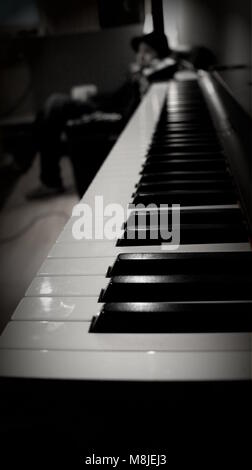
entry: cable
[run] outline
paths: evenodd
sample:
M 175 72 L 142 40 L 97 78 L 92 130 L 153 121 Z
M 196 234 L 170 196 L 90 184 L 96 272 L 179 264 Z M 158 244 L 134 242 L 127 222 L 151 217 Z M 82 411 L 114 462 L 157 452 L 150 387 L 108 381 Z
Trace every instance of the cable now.
M 14 241 L 19 238 L 25 234 L 41 219 L 56 216 L 63 217 L 68 220 L 69 216 L 66 212 L 62 211 L 55 211 L 57 212 L 53 212 L 41 214 L 35 217 L 24 227 L 18 232 L 12 236 L 0 239 L 0 244 L 3 244 L 8 243 Z

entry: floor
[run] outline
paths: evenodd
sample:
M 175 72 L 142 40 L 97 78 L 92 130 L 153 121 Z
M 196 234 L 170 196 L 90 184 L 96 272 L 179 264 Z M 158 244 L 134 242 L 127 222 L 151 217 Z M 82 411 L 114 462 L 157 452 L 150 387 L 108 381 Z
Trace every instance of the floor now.
M 25 195 L 28 191 L 39 184 L 39 163 L 37 157 L 31 168 L 18 179 L 0 212 L 0 293 L 1 297 L 0 312 L 0 332 L 2 331 L 20 300 L 24 295 L 27 288 L 38 270 L 71 214 L 73 205 L 77 203 L 78 198 L 74 188 L 74 183 L 69 158 L 63 158 L 61 163 L 64 185 L 69 189 L 62 195 L 47 199 L 36 201 L 27 201 Z

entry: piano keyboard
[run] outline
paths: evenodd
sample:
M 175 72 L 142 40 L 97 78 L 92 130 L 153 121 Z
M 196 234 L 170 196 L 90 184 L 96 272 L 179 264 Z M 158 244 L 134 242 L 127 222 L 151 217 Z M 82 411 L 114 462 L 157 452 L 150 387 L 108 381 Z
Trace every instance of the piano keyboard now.
M 72 216 L 36 275 L 0 338 L 1 414 L 3 418 L 0 433 L 8 462 L 15 460 L 33 463 L 39 459 L 46 469 L 49 463 L 68 463 L 70 468 L 82 468 L 84 458 L 93 454 L 126 456 L 145 453 L 166 454 L 168 468 L 182 468 L 182 464 L 202 464 L 201 455 L 213 463 L 236 463 L 240 469 L 251 451 L 247 426 L 251 424 L 250 412 L 251 394 L 251 256 L 246 219 L 239 200 L 239 193 L 230 168 L 226 142 L 232 132 L 225 116 L 217 126 L 211 103 L 218 99 L 213 93 L 207 94 L 203 76 L 195 75 L 195 79 L 153 84 L 117 142 L 81 201 L 95 210 L 95 196 L 103 196 L 103 204 L 117 203 L 126 209 L 130 203 L 147 204 L 180 204 L 180 245 L 175 251 L 169 250 L 170 243 L 161 237 L 162 213 L 171 209 L 139 206 L 131 209 L 123 226 L 122 235 L 116 240 L 75 240 L 71 231 L 77 216 Z M 146 239 L 141 235 L 146 228 Z
M 116 241 L 78 241 L 72 237 L 72 227 L 77 217 L 71 218 L 34 279 L 1 336 L 1 375 L 7 377 L 135 381 L 202 381 L 245 380 L 250 378 L 251 324 L 251 254 L 246 223 L 223 143 L 223 130 L 215 128 L 199 78 L 172 82 L 153 84 L 81 201 L 94 208 L 94 197 L 102 194 L 105 204 L 119 203 L 125 208 L 130 204 L 181 204 L 181 244 L 176 251 L 167 253 L 162 250 L 164 242 L 160 236 L 152 237 L 151 215 L 164 209 L 137 209 L 132 211 L 124 227 L 124 236 Z M 144 227 L 141 223 L 143 212 L 147 223 L 147 238 L 140 237 Z M 136 227 L 130 222 L 138 217 Z

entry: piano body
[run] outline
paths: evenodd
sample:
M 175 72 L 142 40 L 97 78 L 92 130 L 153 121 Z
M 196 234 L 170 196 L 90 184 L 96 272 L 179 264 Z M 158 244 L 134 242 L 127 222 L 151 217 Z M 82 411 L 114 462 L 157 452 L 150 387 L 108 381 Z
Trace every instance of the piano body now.
M 249 207 L 249 196 L 246 181 L 251 176 L 239 163 L 246 153 L 223 96 L 227 91 L 213 74 L 200 71 L 193 74 L 184 71 L 177 80 L 153 84 L 118 140 L 81 201 L 94 209 L 96 195 L 103 196 L 103 204 L 117 203 L 126 208 L 130 202 L 180 204 L 181 244 L 176 251 L 163 250 L 168 244 L 159 239 L 75 240 L 71 232 L 76 216 L 69 220 L 6 327 L 1 338 L 1 375 L 4 415 L 2 430 L 10 447 L 13 441 L 21 456 L 40 452 L 40 459 L 48 455 L 77 464 L 83 456 L 104 451 L 106 455 L 116 455 L 120 452 L 166 454 L 170 468 L 176 468 L 182 462 L 198 464 L 202 455 L 213 463 L 235 461 L 241 467 L 249 452 L 249 432 L 246 425 L 251 426 L 251 259 Z

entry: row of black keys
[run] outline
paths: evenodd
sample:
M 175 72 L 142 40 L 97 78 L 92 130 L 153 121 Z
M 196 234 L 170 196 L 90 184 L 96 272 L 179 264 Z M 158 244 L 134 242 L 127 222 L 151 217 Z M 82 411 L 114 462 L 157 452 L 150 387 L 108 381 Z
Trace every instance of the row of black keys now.
M 248 241 L 246 223 L 239 208 L 210 210 L 205 207 L 205 214 L 201 211 L 183 210 L 183 206 L 206 206 L 233 205 L 237 203 L 237 192 L 226 161 L 224 153 L 207 108 L 198 86 L 194 86 L 191 93 L 191 85 L 178 85 L 180 99 L 165 105 L 155 132 L 132 200 L 135 205 L 142 204 L 146 206 L 150 204 L 181 204 L 180 243 L 185 244 L 244 242 Z M 117 246 L 148 245 L 157 245 L 164 241 L 162 236 L 157 236 L 157 228 L 146 224 L 145 237 L 140 223 L 133 227 L 129 220 L 123 236 L 118 242 Z
M 107 277 L 111 279 L 106 289 L 102 291 L 99 299 L 104 305 L 100 314 L 93 319 L 89 332 L 118 333 L 178 333 L 201 332 L 243 332 L 252 331 L 252 296 L 251 253 L 195 253 L 189 254 L 177 253 L 143 254 L 120 254 L 113 266 L 108 270 Z M 167 119 L 167 109 L 164 110 L 154 135 L 134 198 L 134 202 L 163 202 L 168 203 L 184 201 L 186 205 L 193 205 L 193 199 L 200 205 L 216 203 L 220 204 L 220 194 L 227 196 L 224 202 L 236 201 L 236 196 L 232 179 L 226 167 L 224 156 L 201 95 L 195 85 L 193 93 L 185 86 L 187 94 L 174 104 L 169 104 L 169 112 L 172 118 Z M 247 237 L 241 210 L 237 208 L 188 210 L 181 209 L 180 219 L 181 223 L 180 232 L 181 243 L 216 243 L 246 241 Z M 162 226 L 161 210 L 144 210 L 132 212 L 125 226 L 125 237 L 118 241 L 117 245 L 145 245 L 160 244 L 163 240 L 159 237 L 153 237 Z M 147 238 L 141 237 L 144 230 Z
M 252 251 L 243 253 L 199 253 L 185 254 L 181 253 L 137 254 L 122 254 L 118 256 L 114 264 L 108 271 L 107 276 L 110 280 L 106 289 L 101 292 L 99 301 L 105 303 L 100 314 L 92 320 L 90 332 L 119 333 L 145 333 L 232 332 L 252 332 Z
M 163 111 L 143 167 L 142 175 L 150 178 L 150 175 L 161 174 L 159 181 L 146 181 L 140 180 L 134 195 L 134 204 L 141 203 L 145 204 L 154 203 L 159 204 L 164 203 L 169 204 L 194 205 L 232 204 L 237 202 L 237 195 L 231 179 L 227 172 L 227 165 L 223 151 L 214 128 L 208 111 L 203 100 L 200 109 L 189 110 L 182 104 L 177 103 L 175 108 Z M 172 171 L 189 172 L 212 172 L 222 176 L 216 186 L 216 179 L 207 175 L 199 180 L 197 186 L 193 184 L 194 179 L 184 178 L 188 183 L 183 186 L 183 178 L 175 177 L 171 185 L 171 179 L 167 180 L 164 174 Z M 190 131 L 190 140 L 184 132 L 186 131 Z M 190 100 L 186 102 L 192 105 L 194 101 Z M 208 183 L 204 185 L 206 178 Z
M 176 234 L 176 230 L 180 229 L 180 244 L 225 243 L 239 243 L 248 241 L 248 236 L 246 226 L 244 222 L 241 210 L 237 207 L 228 209 L 216 209 L 186 210 L 180 209 L 180 228 L 173 223 L 174 218 L 172 210 L 156 210 L 132 211 L 132 212 L 125 226 L 123 237 L 117 241 L 117 246 L 141 246 L 160 245 L 164 243 L 173 243 L 177 239 Z

